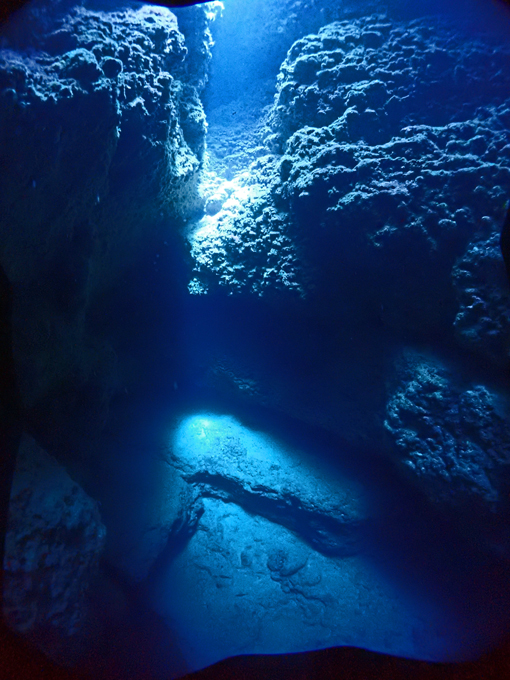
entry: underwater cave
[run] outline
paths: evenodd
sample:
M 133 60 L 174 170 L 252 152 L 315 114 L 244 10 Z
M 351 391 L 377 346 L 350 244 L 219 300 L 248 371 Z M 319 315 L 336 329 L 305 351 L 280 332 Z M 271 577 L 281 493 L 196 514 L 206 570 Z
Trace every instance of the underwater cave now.
M 3 553 L 2 624 L 11 635 L 0 655 L 16 640 L 67 677 L 100 680 L 168 680 L 180 678 L 330 678 L 497 677 L 481 665 L 506 644 L 510 629 L 510 6 L 503 0 L 239 0 L 144 3 L 131 0 L 29 0 L 6 17 L 0 27 L 0 428 Z M 11 670 L 1 677 L 52 677 Z

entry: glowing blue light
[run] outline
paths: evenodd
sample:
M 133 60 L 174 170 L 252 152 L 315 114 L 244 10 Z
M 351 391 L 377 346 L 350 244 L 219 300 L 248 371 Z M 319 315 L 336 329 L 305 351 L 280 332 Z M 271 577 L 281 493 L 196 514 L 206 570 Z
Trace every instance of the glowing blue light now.
M 168 443 L 167 468 L 168 520 L 175 533 L 176 551 L 151 584 L 150 604 L 177 629 L 181 647 L 190 669 L 196 670 L 231 655 L 247 653 L 285 653 L 351 643 L 383 652 L 391 638 L 391 651 L 406 656 L 417 656 L 412 629 L 422 626 L 424 617 L 430 630 L 431 658 L 445 656 L 444 641 L 437 633 L 439 614 L 422 606 L 418 612 L 361 554 L 358 542 L 360 527 L 369 520 L 364 487 L 321 459 L 317 450 L 298 449 L 273 435 L 251 429 L 232 416 L 198 412 L 180 419 Z

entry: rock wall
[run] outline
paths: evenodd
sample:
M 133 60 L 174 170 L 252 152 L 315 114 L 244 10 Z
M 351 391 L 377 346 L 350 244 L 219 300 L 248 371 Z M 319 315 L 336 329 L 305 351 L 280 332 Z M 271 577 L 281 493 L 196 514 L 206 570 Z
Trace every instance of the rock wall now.
M 146 581 L 137 592 L 165 615 L 213 642 L 198 661 L 191 641 L 185 653 L 195 664 L 208 663 L 228 654 L 358 642 L 404 654 L 444 658 L 449 653 L 435 612 L 430 635 L 413 612 L 393 608 L 393 595 L 360 564 L 366 530 L 374 544 L 388 540 L 407 512 L 405 497 L 392 527 L 378 538 L 384 511 L 373 521 L 345 476 L 330 488 L 328 475 L 313 476 L 311 465 L 271 444 L 265 454 L 247 429 L 226 416 L 200 417 L 173 429 L 174 444 L 159 453 L 159 433 L 147 436 L 144 407 L 131 411 L 143 434 L 129 442 L 128 414 L 99 442 L 94 439 L 108 421 L 110 406 L 150 364 L 172 395 L 186 389 L 238 409 L 243 401 L 289 417 L 287 427 L 302 420 L 335 436 L 334 458 L 396 462 L 394 489 L 419 488 L 414 522 L 431 503 L 450 505 L 472 517 L 509 512 L 508 390 L 496 373 L 508 365 L 510 300 L 497 241 L 510 183 L 510 101 L 507 90 L 510 50 L 494 38 L 478 38 L 445 21 L 371 15 L 330 23 L 345 4 L 287 0 L 274 11 L 264 2 L 263 31 L 246 30 L 236 49 L 260 49 L 270 35 L 282 35 L 260 58 L 261 71 L 244 103 L 232 105 L 246 90 L 245 62 L 231 59 L 212 73 L 217 82 L 226 63 L 233 85 L 206 96 L 215 130 L 206 146 L 206 120 L 201 101 L 212 49 L 208 10 L 202 7 L 175 13 L 154 7 L 92 3 L 36 5 L 4 34 L 0 47 L 0 164 L 9 170 L 0 191 L 0 256 L 15 290 L 15 347 L 27 424 L 72 467 L 84 452 L 83 476 L 102 493 L 115 535 L 106 556 L 130 582 Z M 75 629 L 69 602 L 78 602 L 82 592 L 46 582 L 49 555 L 60 555 L 64 579 L 77 556 L 69 546 L 75 509 L 87 559 L 78 566 L 86 580 L 103 542 L 97 511 L 58 469 L 50 477 L 62 487 L 48 507 L 52 551 L 41 542 L 47 529 L 38 524 L 30 563 L 18 542 L 30 531 L 21 524 L 12 530 L 10 616 L 24 630 Z M 12 498 L 20 508 L 35 496 L 38 482 L 31 478 Z M 46 604 L 27 572 L 56 591 Z M 157 343 L 146 341 L 161 318 L 167 323 Z M 274 99 L 270 103 L 268 81 L 279 69 Z M 344 578 L 350 582 L 343 602 L 329 595 L 343 589 Z M 256 2 L 247 12 L 247 26 L 255 26 Z M 365 628 L 374 593 L 377 613 Z M 378 478 L 371 491 L 375 500 L 383 484 Z M 25 441 L 23 451 L 37 452 L 36 444 Z M 238 641 L 239 617 L 248 622 Z M 263 585 L 247 598 L 256 577 Z M 378 622 L 391 634 L 381 638 Z M 506 537 L 500 550 L 510 555 Z
M 87 596 L 98 573 L 99 563 L 105 544 L 106 530 L 101 520 L 97 502 L 88 497 L 55 460 L 36 444 L 30 436 L 23 435 L 19 451 L 11 494 L 4 566 L 4 614 L 9 625 L 26 636 L 41 648 L 59 661 L 72 659 L 71 649 L 87 617 Z
M 502 220 L 510 169 L 507 128 L 510 107 L 504 83 L 510 55 L 502 46 L 464 41 L 460 33 L 429 21 L 390 22 L 375 17 L 332 24 L 294 43 L 279 73 L 274 106 L 269 117 L 266 145 L 278 156 L 261 156 L 237 182 L 249 187 L 242 211 L 231 208 L 237 185 L 223 185 L 231 200 L 198 230 L 191 247 L 199 275 L 230 290 L 300 290 L 318 302 L 325 298 L 328 315 L 342 313 L 342 299 L 365 293 L 369 299 L 357 305 L 357 314 L 375 313 L 396 330 L 425 334 L 438 327 L 450 327 L 456 298 L 450 277 L 456 257 L 463 253 L 471 236 L 489 220 L 495 231 Z M 334 289 L 341 290 L 341 298 L 331 299 Z
M 98 632 L 82 629 L 87 613 L 84 599 L 106 541 L 97 506 L 38 445 L 55 455 L 92 494 L 97 491 L 98 468 L 93 445 L 109 420 L 111 403 L 127 393 L 157 358 L 157 350 L 127 353 L 124 342 L 130 335 L 114 314 L 127 316 L 138 342 L 146 338 L 144 320 L 154 318 L 154 305 L 147 312 L 144 305 L 155 296 L 156 252 L 176 252 L 168 268 L 183 254 L 177 230 L 203 203 L 196 187 L 204 153 L 206 125 L 201 99 L 210 57 L 209 19 L 203 8 L 194 8 L 183 18 L 185 37 L 174 14 L 168 9 L 128 2 L 33 2 L 3 27 L 0 42 L 0 164 L 4 172 L 0 194 L 0 259 L 13 288 L 13 342 L 25 426 L 36 440 L 24 439 L 12 500 L 6 567 L 6 615 L 12 628 L 21 631 L 60 662 L 73 660 Z M 166 300 L 174 296 L 179 277 L 171 269 L 166 280 Z M 103 644 L 93 638 L 102 659 L 109 655 Z M 170 310 L 158 300 L 157 317 Z M 116 618 L 114 605 L 105 617 Z M 164 340 L 171 346 L 171 333 Z
M 495 373 L 508 365 L 510 299 L 498 242 L 510 184 L 510 103 L 506 86 L 510 52 L 495 34 L 484 34 L 437 17 L 407 20 L 374 15 L 331 23 L 293 43 L 278 73 L 274 103 L 257 127 L 241 110 L 246 129 L 245 147 L 235 141 L 242 127 L 239 120 L 231 137 L 221 136 L 211 146 L 213 177 L 207 186 L 206 215 L 187 232 L 195 268 L 189 291 L 242 296 L 261 317 L 267 315 L 268 338 L 274 347 L 287 343 L 287 352 L 269 357 L 265 350 L 242 351 L 228 340 L 209 350 L 208 381 L 220 391 L 282 411 L 332 431 L 354 443 L 384 449 L 416 473 L 432 498 L 447 498 L 435 483 L 448 477 L 450 498 L 478 496 L 491 507 L 505 506 L 506 434 L 502 431 L 490 445 L 480 422 L 472 443 L 441 454 L 442 464 L 428 447 L 425 421 L 442 432 L 441 441 L 466 437 L 461 430 L 446 434 L 443 410 L 452 401 L 469 399 L 455 382 L 465 372 L 470 394 L 484 391 L 486 404 L 498 402 L 506 386 L 493 384 Z M 395 379 L 402 345 L 432 346 L 437 354 L 455 354 L 459 362 L 447 372 L 444 398 L 434 413 L 415 405 L 424 421 L 415 434 L 415 451 L 425 467 L 411 463 L 409 424 L 391 424 L 396 412 Z M 433 374 L 436 359 L 426 355 L 423 362 Z M 403 376 L 397 394 L 407 392 Z M 439 464 L 449 473 L 437 473 Z
M 396 363 L 397 369 L 394 379 L 393 390 L 389 390 L 385 427 L 396 446 L 400 459 L 411 471 L 410 477 L 416 479 L 435 503 L 451 505 L 469 504 L 471 513 L 476 506 L 479 512 L 488 507 L 495 511 L 505 507 L 510 481 L 510 414 L 508 396 L 483 384 L 463 384 L 454 370 L 434 357 L 407 351 Z
M 505 269 L 501 257 L 500 240 L 499 233 L 495 233 L 490 218 L 485 217 L 480 221 L 490 229 L 480 229 L 469 244 L 464 254 L 456 263 L 452 273 L 453 282 L 457 294 L 458 308 L 454 323 L 454 329 L 458 343 L 479 357 L 481 361 L 497 369 L 505 369 L 508 365 L 510 346 L 510 303 Z
M 0 162 L 6 170 L 0 193 L 0 257 L 15 290 L 14 343 L 23 402 L 29 411 L 45 410 L 39 421 L 58 418 L 62 392 L 68 401 L 87 401 L 90 426 L 102 428 L 112 396 L 125 390 L 126 368 L 117 360 L 116 337 L 100 330 L 105 321 L 96 314 L 95 328 L 91 328 L 90 311 L 109 298 L 109 291 L 120 284 L 127 271 L 176 232 L 176 227 L 201 205 L 196 188 L 204 148 L 205 118 L 199 96 L 208 58 L 207 22 L 200 7 L 187 22 L 204 48 L 198 54 L 188 50 L 174 15 L 167 8 L 113 3 L 108 6 L 67 2 L 30 7 L 4 30 L 0 55 Z M 191 67 L 198 75 L 190 78 Z

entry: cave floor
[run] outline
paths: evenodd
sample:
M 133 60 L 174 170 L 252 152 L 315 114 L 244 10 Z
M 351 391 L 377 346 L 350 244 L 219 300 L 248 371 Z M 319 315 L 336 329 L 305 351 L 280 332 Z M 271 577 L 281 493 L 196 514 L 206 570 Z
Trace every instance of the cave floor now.
M 103 442 L 108 468 L 100 475 L 106 487 L 97 489 L 108 534 L 107 559 L 134 582 L 138 601 L 146 611 L 155 613 L 168 627 L 168 647 L 179 649 L 189 670 L 197 670 L 231 655 L 289 653 L 347 644 L 411 658 L 441 661 L 473 658 L 498 638 L 506 602 L 503 571 L 494 579 L 498 565 L 457 533 L 455 526 L 437 524 L 434 512 L 417 502 L 408 508 L 408 492 L 398 487 L 398 480 L 383 480 L 368 515 L 368 529 L 361 547 L 337 556 L 313 545 L 297 523 L 293 525 L 251 505 L 240 495 L 221 496 L 201 487 L 200 510 L 191 518 L 176 506 L 188 503 L 191 491 L 176 482 L 175 466 L 169 465 L 168 450 L 181 457 L 181 468 L 191 480 L 203 461 L 216 476 L 231 483 L 240 470 L 229 472 L 220 462 L 233 460 L 225 454 L 225 442 L 233 441 L 232 416 L 210 411 L 209 422 L 218 424 L 210 448 L 202 450 L 188 432 L 176 437 L 184 419 L 197 418 L 197 410 L 187 404 L 176 409 L 174 393 L 165 404 L 161 397 L 132 406 L 132 415 Z M 310 498 L 312 488 L 318 504 L 327 504 L 337 489 L 339 497 L 352 487 L 356 469 L 317 477 L 305 454 L 292 462 L 296 436 L 289 431 L 290 445 L 286 449 L 284 427 L 275 435 L 259 420 L 256 428 L 237 425 L 238 443 L 245 456 L 252 459 L 253 437 L 263 437 L 273 456 L 280 456 L 280 474 L 296 475 L 294 495 L 299 496 L 299 485 L 309 486 L 302 497 Z M 244 488 L 263 488 L 266 496 L 280 493 L 283 500 L 288 489 L 271 485 L 269 463 L 275 467 L 273 457 L 266 467 L 257 463 L 242 469 Z M 152 650 L 155 666 L 161 663 L 169 672 L 165 635 L 159 635 L 159 650 Z M 357 483 L 370 499 L 374 475 L 366 477 L 360 467 Z M 160 536 L 172 535 L 178 517 L 187 530 L 175 533 L 166 543 Z M 216 468 L 210 462 L 215 455 L 219 462 Z M 183 450 L 190 459 L 182 463 Z M 222 440 L 221 427 L 228 429 Z

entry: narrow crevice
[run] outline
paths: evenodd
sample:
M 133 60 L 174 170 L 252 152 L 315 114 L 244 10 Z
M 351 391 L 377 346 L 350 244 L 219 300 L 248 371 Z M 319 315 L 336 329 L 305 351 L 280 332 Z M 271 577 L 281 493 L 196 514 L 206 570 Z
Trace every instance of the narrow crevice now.
M 255 493 L 242 485 L 238 481 L 205 471 L 201 471 L 184 477 L 186 482 L 194 485 L 200 497 L 208 497 L 236 504 L 249 514 L 263 517 L 290 530 L 318 552 L 328 557 L 349 557 L 360 553 L 363 548 L 364 526 L 366 522 L 351 520 L 344 521 L 325 515 L 310 508 L 305 507 L 300 499 L 290 494 L 282 495 L 273 490 L 267 489 L 263 494 Z

